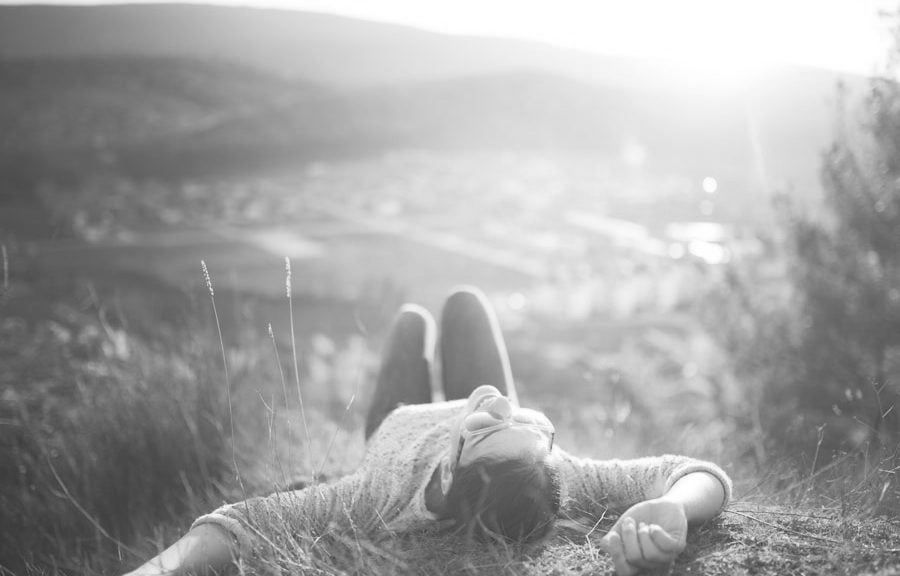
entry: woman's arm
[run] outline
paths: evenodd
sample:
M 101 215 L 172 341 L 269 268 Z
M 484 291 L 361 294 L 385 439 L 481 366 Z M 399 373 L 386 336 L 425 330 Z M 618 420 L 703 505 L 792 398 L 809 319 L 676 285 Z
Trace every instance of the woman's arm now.
M 565 498 L 562 514 L 575 517 L 584 516 L 595 519 L 609 512 L 621 513 L 633 505 L 668 494 L 680 480 L 696 472 L 705 472 L 718 482 L 725 495 L 719 502 L 722 506 L 730 496 L 731 482 L 727 474 L 715 464 L 683 456 L 668 455 L 627 460 L 598 460 L 572 456 L 561 450 L 554 450 L 564 487 Z
M 678 479 L 663 496 L 636 504 L 625 511 L 602 541 L 612 558 L 617 572 L 621 576 L 629 576 L 647 568 L 658 568 L 674 560 L 685 549 L 688 524 L 706 521 L 716 516 L 726 503 L 727 495 L 726 488 L 718 478 L 707 472 L 692 472 Z
M 159 555 L 132 572 L 128 576 L 199 574 L 219 573 L 238 557 L 244 557 L 269 541 L 285 538 L 313 539 L 331 528 L 352 525 L 365 528 L 367 516 L 376 516 L 377 512 L 356 497 L 361 477 L 352 475 L 331 484 L 319 484 L 301 490 L 276 493 L 266 497 L 258 497 L 222 507 L 197 519 L 188 533 Z
M 723 470 L 714 464 L 687 457 L 670 455 L 629 460 L 598 460 L 574 457 L 560 450 L 558 463 L 566 495 L 563 505 L 563 514 L 572 517 L 587 516 L 593 520 L 610 511 L 622 513 L 604 541 L 620 575 L 632 575 L 644 568 L 668 563 L 685 548 L 688 522 L 701 522 L 716 516 L 728 502 L 731 492 L 731 480 Z
M 222 574 L 236 556 L 237 550 L 232 537 L 221 527 L 214 524 L 202 524 L 193 528 L 184 536 L 164 551 L 125 576 L 176 576 L 190 574 Z
M 672 486 L 660 499 L 674 503 L 683 507 L 687 521 L 691 523 L 700 523 L 713 518 L 718 515 L 725 506 L 727 497 L 725 488 L 720 480 L 708 472 L 695 472 L 686 475 L 677 480 Z

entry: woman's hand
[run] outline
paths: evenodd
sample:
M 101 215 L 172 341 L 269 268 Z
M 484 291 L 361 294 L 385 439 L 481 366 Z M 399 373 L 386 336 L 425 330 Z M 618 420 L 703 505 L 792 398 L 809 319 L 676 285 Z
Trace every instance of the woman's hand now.
M 628 509 L 618 520 L 602 541 L 614 564 L 616 572 L 619 576 L 631 576 L 644 569 L 659 568 L 673 561 L 686 548 L 687 520 L 683 504 L 663 498 L 659 498 L 639 503 Z
M 230 535 L 222 527 L 212 524 L 201 524 L 193 529 L 163 552 L 124 576 L 174 576 L 214 574 L 226 573 L 237 551 L 236 546 Z

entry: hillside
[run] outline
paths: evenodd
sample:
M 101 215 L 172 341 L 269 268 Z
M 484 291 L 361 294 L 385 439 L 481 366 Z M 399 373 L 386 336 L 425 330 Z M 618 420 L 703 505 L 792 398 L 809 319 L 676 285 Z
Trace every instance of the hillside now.
M 200 176 L 223 170 L 239 171 L 402 148 L 593 150 L 604 163 L 619 164 L 628 145 L 644 151 L 646 171 L 679 173 L 695 178 L 710 174 L 760 192 L 785 179 L 804 189 L 816 188 L 818 156 L 829 140 L 828 83 L 820 82 L 817 93 L 805 91 L 806 80 L 775 73 L 735 98 L 599 86 L 560 75 L 527 70 L 364 88 L 330 88 L 304 81 L 286 79 L 245 66 L 180 58 L 106 58 L 11 60 L 0 63 L 0 82 L 7 87 L 0 95 L 0 146 L 5 161 L 21 168 L 23 157 L 40 164 L 44 171 L 52 155 L 104 156 L 103 162 L 118 161 L 130 173 L 145 176 Z
M 185 5 L 125 5 L 100 7 L 0 6 L 0 136 L 1 162 L 16 173 L 53 173 L 55 165 L 114 164 L 132 175 L 178 177 L 263 169 L 323 159 L 367 155 L 394 148 L 591 150 L 604 165 L 619 165 L 636 150 L 640 169 L 658 175 L 675 174 L 695 180 L 713 173 L 720 181 L 760 194 L 787 185 L 805 195 L 817 195 L 819 157 L 832 138 L 834 88 L 840 77 L 853 93 L 865 84 L 862 79 L 801 67 L 780 68 L 743 79 L 730 78 L 726 71 L 704 76 L 655 62 L 588 54 L 522 41 L 442 35 L 412 28 L 305 12 Z
M 181 59 L 117 58 L 66 58 L 12 60 L 0 61 L 0 83 L 5 87 L 0 93 L 0 149 L 15 150 L 70 148 L 131 143 L 167 137 L 175 137 L 206 128 L 228 118 L 246 115 L 263 106 L 274 106 L 285 101 L 322 92 L 306 82 L 290 81 L 247 67 L 227 63 Z
M 595 150 L 599 160 L 620 164 L 628 146 L 639 146 L 646 156 L 640 168 L 656 173 L 671 172 L 700 177 L 711 173 L 759 192 L 783 178 L 803 187 L 816 186 L 819 153 L 829 143 L 832 109 L 828 101 L 833 87 L 830 82 L 800 72 L 772 71 L 753 83 L 727 93 L 719 89 L 682 91 L 670 86 L 656 90 L 601 86 L 559 75 L 524 70 L 371 90 L 365 97 L 358 97 L 354 109 L 369 111 L 363 116 L 379 122 L 372 130 L 416 146 L 483 147 L 525 147 L 552 150 Z
M 804 193 L 817 188 L 819 155 L 830 141 L 836 73 L 797 67 L 778 69 L 738 82 L 726 73 L 703 77 L 657 62 L 582 53 L 530 42 L 444 35 L 406 27 L 306 12 L 186 5 L 134 5 L 94 7 L 26 6 L 0 7 L 0 74 L 5 89 L 0 95 L 2 146 L 25 156 L 70 147 L 115 142 L 130 168 L 143 174 L 215 171 L 224 166 L 242 169 L 290 160 L 365 154 L 391 147 L 527 147 L 596 150 L 607 161 L 620 162 L 625 147 L 640 148 L 649 171 L 672 170 L 691 176 L 712 173 L 762 192 L 788 181 Z M 863 79 L 843 76 L 852 93 Z
M 174 166 L 152 164 L 153 155 L 225 124 L 238 124 L 261 114 L 284 109 L 308 110 L 307 102 L 328 98 L 331 91 L 305 81 L 285 79 L 259 70 L 227 62 L 174 58 L 55 58 L 0 61 L 0 156 L 0 193 L 25 192 L 34 182 L 49 178 L 79 178 L 101 169 L 118 169 L 121 162 L 132 159 L 144 175 L 163 176 Z M 230 142 L 206 142 L 203 154 L 214 155 Z
M 7 58 L 79 57 L 182 57 L 225 60 L 249 65 L 268 71 L 323 83 L 355 86 L 423 80 L 482 74 L 526 66 L 619 84 L 627 77 L 636 77 L 633 61 L 562 50 L 534 42 L 443 35 L 408 27 L 300 11 L 161 4 L 84 7 L 42 6 L 0 6 L 0 56 Z
M 289 149 L 287 156 L 349 153 L 394 146 L 521 146 L 590 148 L 620 157 L 623 145 L 634 144 L 646 149 L 650 169 L 677 167 L 689 172 L 726 172 L 761 189 L 788 180 L 802 189 L 816 187 L 818 155 L 828 143 L 833 110 L 829 103 L 838 75 L 829 72 L 797 67 L 778 69 L 736 84 L 726 75 L 702 78 L 657 62 L 582 53 L 530 42 L 444 35 L 407 27 L 306 12 L 186 5 L 136 5 L 93 7 L 27 6 L 0 7 L 0 54 L 5 60 L 0 111 L 5 145 L 55 147 L 79 140 L 108 140 L 108 132 L 127 133 L 130 140 L 165 142 L 169 150 L 214 156 Z M 296 83 L 286 77 L 301 79 L 305 90 L 312 84 L 339 88 L 339 94 L 297 94 Z M 861 78 L 843 77 L 852 90 L 862 84 Z M 40 116 L 38 131 L 30 122 Z

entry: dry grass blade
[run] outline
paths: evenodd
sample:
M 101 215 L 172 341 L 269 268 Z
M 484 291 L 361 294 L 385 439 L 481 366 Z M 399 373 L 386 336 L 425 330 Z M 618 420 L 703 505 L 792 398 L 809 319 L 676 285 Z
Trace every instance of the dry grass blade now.
M 292 354 L 295 380 L 301 414 L 301 418 L 307 443 L 307 457 L 309 470 L 313 473 L 312 444 L 301 390 L 294 323 L 292 292 L 292 277 L 291 262 L 289 257 L 285 257 L 286 294 L 289 304 L 289 319 L 290 325 Z M 313 476 L 313 483 L 317 482 L 317 478 L 315 474 Z
M 123 549 L 137 556 L 137 552 L 109 534 L 103 527 L 74 497 L 58 473 L 49 455 L 45 453 L 45 457 L 52 475 L 68 500 L 101 535 L 117 545 L 121 549 Z
M 809 484 L 815 479 L 828 471 L 833 469 L 841 465 L 845 462 L 852 458 L 852 454 L 848 453 L 834 459 L 828 464 L 820 468 L 815 472 L 805 477 L 800 479 L 785 487 L 770 494 L 769 497 L 776 497 L 789 493 L 805 484 Z
M 288 438 L 293 439 L 293 432 L 292 419 L 289 414 L 289 402 L 285 374 L 281 362 L 277 344 L 271 322 L 267 326 L 268 334 L 272 343 L 276 364 L 280 377 L 283 395 L 283 399 L 285 408 L 288 412 L 287 424 L 288 430 Z M 292 461 L 292 442 L 289 441 L 287 448 L 287 459 L 289 466 Z M 284 471 L 282 466 L 282 482 L 286 484 L 286 479 L 284 476 Z M 273 409 L 273 423 L 275 415 L 273 402 L 272 411 Z
M 361 364 L 357 369 L 357 374 L 354 391 L 345 407 L 344 411 L 341 416 L 340 420 L 330 440 L 327 448 L 315 476 L 318 477 L 322 472 L 329 456 L 332 450 L 338 434 L 342 431 L 348 415 L 349 415 L 359 391 L 364 372 L 364 368 Z
M 831 517 L 818 515 L 797 513 L 783 510 L 774 511 L 768 510 L 726 510 L 726 511 L 738 514 L 748 514 L 752 512 L 754 514 L 767 514 L 781 516 L 789 516 L 807 519 L 827 520 L 831 520 Z
M 763 520 L 745 512 L 729 509 L 724 512 L 743 517 L 755 522 L 783 532 L 840 546 L 849 546 L 886 554 L 893 554 L 900 553 L 900 548 L 890 548 L 874 546 L 852 542 L 839 540 L 794 529 Z M 769 513 L 784 515 L 791 515 L 797 517 L 805 517 L 811 519 L 818 519 L 833 520 L 829 518 L 812 515 L 806 516 L 799 514 L 791 514 L 788 512 L 774 511 Z
M 781 526 L 771 522 L 766 521 L 744 512 L 733 510 L 725 510 L 725 512 L 737 515 L 766 526 L 785 532 L 790 533 L 803 537 L 827 542 L 832 544 L 843 545 L 845 543 L 835 539 L 808 533 Z
M 208 268 L 204 260 L 201 260 L 201 265 L 204 277 L 212 305 L 219 341 L 222 358 L 225 382 L 225 386 L 229 415 L 229 419 L 231 442 L 231 449 L 232 463 L 234 470 L 236 479 L 240 487 L 242 494 L 246 501 L 246 492 L 237 462 L 236 456 L 235 437 L 233 406 L 231 395 L 231 384 L 229 375 L 227 357 L 224 344 L 219 317 L 217 311 L 214 294 L 214 290 Z
M 320 478 L 328 458 L 332 450 L 338 435 L 343 429 L 347 416 L 351 409 L 356 397 L 356 392 L 351 397 L 347 404 L 339 422 L 332 435 L 325 453 L 319 466 L 315 471 L 314 478 Z
M 2 258 L 2 289 L 0 289 L 0 303 L 4 303 L 7 297 L 9 290 L 9 262 L 6 244 L 0 244 L 0 258 Z

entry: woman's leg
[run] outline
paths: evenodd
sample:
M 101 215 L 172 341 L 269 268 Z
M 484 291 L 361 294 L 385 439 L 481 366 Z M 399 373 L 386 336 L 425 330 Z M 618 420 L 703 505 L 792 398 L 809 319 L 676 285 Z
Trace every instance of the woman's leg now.
M 465 287 L 455 291 L 447 300 L 442 311 L 440 353 L 443 386 L 446 400 L 465 398 L 480 385 L 493 385 L 518 405 L 517 397 L 505 344 L 494 310 L 483 293 L 477 288 Z
M 402 307 L 393 321 L 382 355 L 382 362 L 377 379 L 372 404 L 366 418 L 365 436 L 367 440 L 388 414 L 397 407 L 404 404 L 429 403 L 432 399 L 430 370 L 434 352 L 435 336 L 435 325 L 434 320 L 428 311 L 419 306 L 408 304 Z

